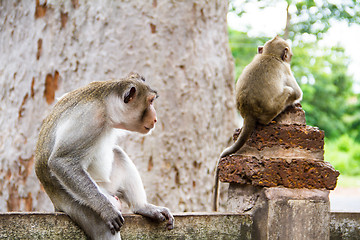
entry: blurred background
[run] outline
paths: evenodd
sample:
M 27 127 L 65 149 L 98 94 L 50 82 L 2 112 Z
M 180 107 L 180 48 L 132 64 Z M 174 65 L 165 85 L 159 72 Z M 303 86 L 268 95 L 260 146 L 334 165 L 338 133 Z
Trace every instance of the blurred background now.
M 37 137 L 42 121 L 56 103 L 56 99 L 66 93 L 90 82 L 124 77 L 130 72 L 139 72 L 161 97 L 155 103 L 158 120 L 156 129 L 149 135 L 123 133 L 118 144 L 123 147 L 137 167 L 143 180 L 149 202 L 162 206 L 166 206 L 173 211 L 210 211 L 215 166 L 219 155 L 230 140 L 236 124 L 236 113 L 233 100 L 234 72 L 233 59 L 229 47 L 227 23 L 228 2 L 222 0 L 208 1 L 126 0 L 122 1 L 106 0 L 97 1 L 73 0 L 23 0 L 18 1 L 6 0 L 0 2 L 0 211 L 53 211 L 52 204 L 41 187 L 34 173 L 34 154 Z M 226 198 L 223 190 L 222 198 Z
M 340 173 L 336 190 L 331 193 L 332 210 L 355 210 L 360 211 L 360 167 L 360 44 L 360 2 L 356 0 L 342 1 L 333 0 L 329 1 L 318 0 L 300 1 L 280 1 L 232 0 L 230 4 L 228 17 L 230 47 L 235 60 L 236 77 L 238 77 L 242 70 L 252 59 L 257 47 L 278 34 L 290 41 L 294 55 L 291 64 L 293 73 L 303 91 L 303 99 L 301 103 L 306 113 L 306 120 L 308 125 L 315 126 L 325 131 L 325 161 L 329 161 Z
M 293 50 L 292 70 L 304 93 L 302 104 L 305 111 L 308 125 L 316 126 L 326 132 L 325 158 L 341 173 L 336 190 L 331 193 L 333 210 L 357 209 L 360 198 L 360 47 L 360 4 L 358 0 L 332 1 L 251 0 L 177 1 L 156 0 L 146 1 L 89 1 L 73 0 L 69 1 L 47 0 L 21 1 L 1 0 L 0 8 L 0 212 L 15 211 L 53 211 L 52 204 L 41 187 L 34 173 L 34 154 L 36 142 L 41 123 L 56 102 L 56 98 L 89 82 L 126 76 L 131 71 L 140 72 L 161 95 L 155 104 L 159 121 L 155 130 L 150 136 L 125 133 L 118 142 L 132 158 L 142 177 L 149 202 L 169 207 L 173 212 L 194 211 L 210 211 L 215 166 L 219 155 L 225 147 L 230 144 L 233 130 L 241 125 L 235 109 L 233 93 L 235 81 L 243 69 L 252 59 L 257 51 L 257 47 L 278 34 L 290 42 Z M 221 204 L 226 201 L 226 184 L 221 184 Z

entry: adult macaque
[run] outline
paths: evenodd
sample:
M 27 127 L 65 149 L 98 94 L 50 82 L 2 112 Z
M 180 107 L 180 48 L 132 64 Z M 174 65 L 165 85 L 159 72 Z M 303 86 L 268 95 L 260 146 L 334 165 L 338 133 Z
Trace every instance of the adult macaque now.
M 293 54 L 288 43 L 281 38 L 277 36 L 265 43 L 264 47 L 258 47 L 258 53 L 249 65 L 245 67 L 236 84 L 236 104 L 237 108 L 244 120 L 244 123 L 239 136 L 234 144 L 223 151 L 220 158 L 230 155 L 236 152 L 243 146 L 258 123 L 266 125 L 268 124 L 287 107 L 302 99 L 302 92 L 293 75 L 290 68 L 290 62 Z M 218 169 L 216 171 L 214 202 L 213 209 L 217 211 L 218 193 Z
M 116 128 L 147 134 L 154 127 L 157 120 L 153 102 L 157 97 L 157 92 L 151 89 L 140 75 L 133 73 L 123 79 L 100 82 L 95 82 L 64 95 L 54 107 L 52 111 L 44 121 L 40 132 L 36 150 L 36 160 L 35 169 L 38 177 L 54 205 L 56 211 L 66 212 L 85 232 L 92 239 L 120 239 L 119 231 L 124 222 L 120 209 L 120 199 L 126 202 L 133 212 L 160 221 L 167 221 L 167 226 L 169 230 L 173 228 L 174 218 L 167 208 L 155 206 L 148 203 L 141 179 L 135 166 L 128 156 L 116 143 Z

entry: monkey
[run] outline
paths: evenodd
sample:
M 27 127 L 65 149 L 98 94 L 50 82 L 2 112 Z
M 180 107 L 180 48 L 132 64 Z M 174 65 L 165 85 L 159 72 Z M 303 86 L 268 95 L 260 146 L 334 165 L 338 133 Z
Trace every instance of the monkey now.
M 220 155 L 220 159 L 236 152 L 243 146 L 255 128 L 257 124 L 267 125 L 279 114 L 287 107 L 301 101 L 302 97 L 302 91 L 296 81 L 291 71 L 290 64 L 293 54 L 288 43 L 277 35 L 276 37 L 266 42 L 264 46 L 259 46 L 258 51 L 251 63 L 245 67 L 236 84 L 236 105 L 237 109 L 244 120 L 244 124 L 236 141 L 233 145 L 225 149 Z M 216 167 L 215 176 L 215 180 L 213 206 L 213 210 L 217 211 L 218 205 L 219 171 Z
M 153 102 L 158 97 L 158 93 L 145 83 L 145 78 L 136 73 L 130 73 L 127 77 L 113 80 L 94 82 L 66 94 L 57 102 L 48 116 L 43 121 L 36 146 L 35 159 L 35 172 L 42 185 L 53 204 L 56 211 L 64 212 L 81 227 L 90 239 L 121 239 L 119 229 L 125 223 L 121 211 L 120 199 L 126 203 L 134 213 L 159 221 L 167 221 L 166 228 L 170 231 L 174 226 L 174 218 L 168 208 L 156 206 L 148 203 L 144 187 L 139 172 L 132 161 L 122 148 L 116 144 L 118 129 L 147 134 L 154 129 L 157 118 Z
M 279 114 L 287 107 L 302 99 L 302 92 L 293 75 L 290 68 L 290 64 L 293 53 L 288 43 L 277 35 L 276 37 L 265 43 L 264 47 L 258 47 L 258 53 L 253 60 L 244 70 L 240 76 L 236 84 L 236 106 L 244 120 L 244 124 L 238 139 L 235 144 L 223 151 L 220 157 L 224 157 L 234 153 L 242 147 L 254 129 L 257 123 L 267 125 Z

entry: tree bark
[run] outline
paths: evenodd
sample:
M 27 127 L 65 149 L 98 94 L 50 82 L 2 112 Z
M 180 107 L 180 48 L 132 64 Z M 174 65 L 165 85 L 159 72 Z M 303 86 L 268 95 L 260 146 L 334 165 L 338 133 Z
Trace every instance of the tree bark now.
M 289 39 L 290 30 L 291 24 L 291 14 L 289 13 L 289 9 L 290 5 L 288 3 L 286 10 L 287 15 L 286 24 L 284 31 L 284 37 L 282 37 L 286 40 Z
M 131 71 L 140 72 L 160 95 L 155 105 L 159 120 L 153 134 L 144 136 L 132 134 L 121 138 L 120 144 L 134 161 L 143 179 L 149 202 L 169 207 L 173 211 L 206 211 L 211 209 L 211 198 L 215 165 L 235 126 L 235 115 L 233 95 L 234 76 L 232 59 L 228 44 L 226 17 L 228 1 L 162 1 L 158 0 L 148 1 L 53 1 L 0 1 L 0 8 L 0 140 L 0 211 L 15 211 L 52 210 L 52 204 L 40 186 L 34 172 L 34 150 L 41 122 L 49 112 L 58 97 L 89 82 L 122 77 Z

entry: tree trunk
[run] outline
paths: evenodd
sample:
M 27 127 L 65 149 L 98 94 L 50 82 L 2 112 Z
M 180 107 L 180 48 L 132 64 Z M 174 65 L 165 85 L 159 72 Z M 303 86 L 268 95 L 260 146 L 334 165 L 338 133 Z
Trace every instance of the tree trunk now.
M 169 207 L 173 211 L 210 211 L 215 164 L 233 131 L 235 115 L 233 95 L 233 61 L 229 50 L 226 19 L 228 1 L 109 1 L 86 2 L 80 1 L 0 1 L 0 126 L 0 211 L 13 211 L 52 210 L 52 204 L 40 186 L 34 172 L 34 150 L 41 122 L 53 106 L 56 98 L 67 92 L 93 81 L 122 77 L 131 71 L 140 72 L 154 88 L 158 90 L 160 97 L 155 104 L 159 120 L 153 134 L 145 136 L 132 134 L 121 138 L 121 144 L 137 166 L 143 179 L 149 202 Z
M 289 39 L 290 30 L 291 24 L 291 13 L 290 15 L 289 10 L 290 4 L 288 4 L 286 10 L 287 13 L 286 24 L 284 31 L 284 36 L 282 37 L 286 40 Z

